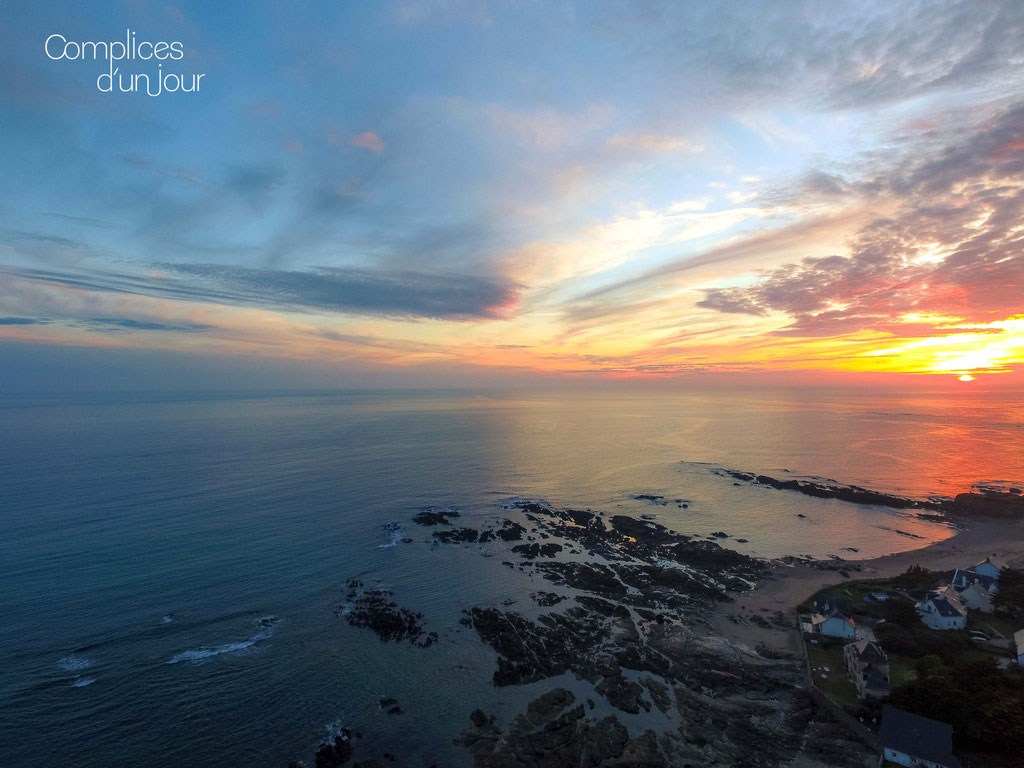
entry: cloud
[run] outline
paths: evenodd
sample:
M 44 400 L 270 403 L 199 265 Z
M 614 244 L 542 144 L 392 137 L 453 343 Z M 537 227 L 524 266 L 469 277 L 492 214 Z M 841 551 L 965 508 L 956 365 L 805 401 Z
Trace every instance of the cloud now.
M 548 108 L 528 111 L 511 109 L 500 104 L 492 103 L 478 107 L 474 105 L 455 104 L 456 111 L 460 111 L 471 120 L 481 118 L 490 129 L 512 134 L 520 145 L 548 151 L 580 145 L 610 123 L 616 110 L 606 103 L 594 103 L 579 111 L 561 111 Z
M 94 329 L 108 332 L 115 331 L 161 331 L 184 332 L 200 332 L 216 328 L 212 325 L 193 323 L 177 324 L 169 324 L 147 321 L 142 321 L 125 318 L 91 318 L 84 322 L 93 326 L 99 326 Z
M 518 300 L 518 287 L 499 279 L 461 275 L 435 275 L 410 271 L 378 272 L 366 270 L 321 267 L 311 271 L 262 270 L 240 267 L 199 264 L 166 265 L 170 270 L 199 279 L 201 285 L 212 288 L 215 295 L 234 297 L 238 300 L 259 305 L 347 312 L 398 317 L 421 317 L 443 319 L 492 318 L 502 316 Z
M 928 95 L 943 90 L 1004 86 L 1014 75 L 1019 57 L 1019 41 L 1024 31 L 1024 7 L 1019 3 L 997 2 L 982 4 L 971 2 L 882 4 L 844 3 L 809 4 L 794 0 L 756 0 L 743 4 L 709 5 L 652 0 L 641 7 L 625 0 L 607 5 L 594 23 L 610 40 L 620 65 L 632 58 L 631 67 L 668 73 L 664 103 L 670 103 L 668 87 L 678 92 L 678 83 L 699 82 L 699 104 L 725 108 L 768 104 L 842 110 L 872 107 Z
M 678 151 L 700 152 L 702 148 L 694 144 L 690 140 L 680 137 L 645 133 L 643 134 L 619 134 L 610 138 L 607 143 L 610 148 L 634 151 L 652 154 L 657 154 Z
M 0 326 L 7 325 L 25 325 L 46 324 L 47 321 L 38 319 L 19 317 L 0 317 Z
M 369 150 L 379 154 L 383 151 L 385 146 L 384 142 L 379 136 L 372 132 L 367 131 L 359 134 L 353 135 L 349 141 L 353 146 Z
M 38 270 L 6 268 L 0 271 L 14 277 L 86 290 L 150 296 L 164 298 L 298 311 L 310 310 L 395 318 L 425 318 L 450 320 L 494 319 L 509 316 L 518 302 L 522 286 L 501 278 L 466 275 L 431 274 L 404 270 L 382 271 L 320 267 L 307 271 L 259 269 L 236 265 L 194 264 L 158 264 L 162 272 L 145 275 L 105 272 L 83 274 Z
M 868 187 L 876 194 L 900 196 L 901 202 L 894 215 L 876 219 L 858 231 L 846 255 L 814 256 L 764 272 L 749 286 L 708 288 L 698 306 L 726 313 L 765 315 L 776 312 L 788 314 L 794 321 L 781 332 L 791 335 L 820 336 L 844 334 L 867 329 L 907 332 L 900 320 L 901 315 L 961 318 L 969 323 L 985 323 L 1021 312 L 1024 293 L 1024 105 L 1017 104 L 922 162 L 908 159 L 887 172 L 876 173 Z M 949 332 L 948 322 L 918 323 L 917 332 Z
M 97 251 L 85 242 L 57 235 L 10 229 L 0 229 L 0 245 L 9 245 L 22 254 L 45 262 L 66 264 L 80 261 L 88 257 L 97 255 Z

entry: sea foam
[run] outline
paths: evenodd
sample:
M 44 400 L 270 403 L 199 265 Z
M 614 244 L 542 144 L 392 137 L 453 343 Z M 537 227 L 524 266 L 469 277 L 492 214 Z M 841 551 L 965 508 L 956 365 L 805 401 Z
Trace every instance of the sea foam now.
M 94 665 L 94 660 L 78 655 L 71 654 L 61 658 L 58 662 L 58 666 L 62 669 L 68 671 L 78 671 L 88 669 Z
M 378 548 L 391 548 L 396 546 L 403 538 L 403 529 L 401 525 L 397 523 L 389 523 L 384 526 L 385 531 L 391 534 L 389 541 L 386 543 L 378 545 Z
M 170 659 L 166 664 L 174 664 L 187 661 L 198 662 L 223 654 L 245 651 L 261 641 L 271 637 L 278 620 L 272 617 L 265 617 L 255 621 L 261 627 L 258 632 L 246 640 L 226 644 L 209 648 L 203 648 L 181 652 Z

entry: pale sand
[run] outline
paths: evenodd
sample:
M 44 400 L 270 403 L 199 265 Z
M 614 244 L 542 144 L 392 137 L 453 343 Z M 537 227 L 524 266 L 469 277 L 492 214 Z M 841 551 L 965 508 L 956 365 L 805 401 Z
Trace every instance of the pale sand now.
M 769 578 L 759 583 L 756 589 L 738 596 L 734 603 L 724 603 L 711 620 L 713 631 L 734 642 L 754 648 L 760 641 L 780 650 L 798 651 L 800 639 L 795 629 L 764 629 L 747 621 L 743 617 L 759 614 L 770 620 L 776 611 L 784 612 L 788 621 L 795 627 L 795 608 L 824 587 L 852 580 L 890 577 L 905 572 L 911 565 L 919 565 L 930 570 L 948 570 L 960 567 L 971 567 L 988 556 L 995 555 L 1015 567 L 1024 562 L 1024 521 L 979 518 L 966 522 L 967 528 L 948 539 L 922 548 L 865 560 L 850 560 L 850 565 L 860 565 L 861 571 L 850 571 L 850 578 L 845 578 L 835 571 L 820 570 L 804 565 L 791 566 L 775 565 Z M 737 624 L 729 619 L 729 615 L 741 618 Z

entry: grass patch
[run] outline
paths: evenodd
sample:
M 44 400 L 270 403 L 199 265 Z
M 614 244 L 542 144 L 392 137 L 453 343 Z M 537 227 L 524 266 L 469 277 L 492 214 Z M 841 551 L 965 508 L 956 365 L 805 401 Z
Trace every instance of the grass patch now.
M 905 656 L 896 656 L 888 654 L 890 678 L 891 687 L 895 687 L 915 680 L 917 676 L 916 667 L 916 660 Z
M 807 652 L 811 667 L 811 673 L 814 684 L 834 702 L 845 708 L 856 709 L 862 704 L 857 696 L 856 690 L 845 669 L 842 646 L 825 647 L 807 643 Z M 825 667 L 829 668 L 829 672 L 824 672 Z M 828 678 L 822 678 L 823 673 Z

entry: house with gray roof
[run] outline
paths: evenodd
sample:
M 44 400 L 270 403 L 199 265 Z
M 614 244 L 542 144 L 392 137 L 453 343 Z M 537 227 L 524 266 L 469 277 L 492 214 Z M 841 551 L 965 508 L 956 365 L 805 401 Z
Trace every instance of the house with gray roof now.
M 962 768 L 962 763 L 952 754 L 952 727 L 948 724 L 915 714 L 887 705 L 883 705 L 881 728 L 879 734 L 885 760 L 904 766 L 921 766 L 925 768 Z
M 844 660 L 848 671 L 860 698 L 881 698 L 887 696 L 890 692 L 889 665 L 886 652 L 875 642 L 867 638 L 844 645 Z
M 932 629 L 941 630 L 962 629 L 966 626 L 967 610 L 959 594 L 953 589 L 949 587 L 942 587 L 928 593 L 925 599 L 915 605 L 916 609 L 925 625 Z

